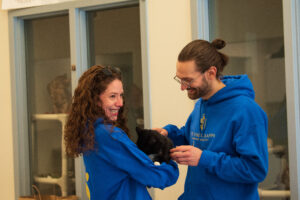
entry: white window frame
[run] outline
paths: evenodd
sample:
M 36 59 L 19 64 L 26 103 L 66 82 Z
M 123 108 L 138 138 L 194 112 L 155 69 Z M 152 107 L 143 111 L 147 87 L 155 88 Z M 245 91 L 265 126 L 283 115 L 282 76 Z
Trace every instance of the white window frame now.
M 299 96 L 300 82 L 300 73 L 299 69 L 300 65 L 300 30 L 299 32 L 300 24 L 300 14 L 299 16 L 300 9 L 299 4 L 299 0 L 282 0 L 283 8 L 284 39 L 285 51 L 285 67 L 286 91 L 287 103 L 288 135 L 289 157 L 290 181 L 291 199 L 300 199 L 300 155 L 300 111 L 300 100 Z
M 150 114 L 150 105 L 149 101 L 150 97 L 149 80 L 148 46 L 147 23 L 147 6 L 145 0 L 104 0 L 100 1 L 96 0 L 77 0 L 69 2 L 15 10 L 9 11 L 10 50 L 12 95 L 13 131 L 14 164 L 15 186 L 15 196 L 27 195 L 31 192 L 30 179 L 30 173 L 28 127 L 26 88 L 26 71 L 24 25 L 24 20 L 38 18 L 45 16 L 51 16 L 64 13 L 69 15 L 70 35 L 70 54 L 71 66 L 76 65 L 76 71 L 71 71 L 72 85 L 72 92 L 75 89 L 78 79 L 83 72 L 87 69 L 88 63 L 87 53 L 88 49 L 86 23 L 86 11 L 120 7 L 130 5 L 139 5 L 140 11 L 140 23 L 141 37 L 143 85 L 144 113 L 144 117 L 145 127 L 151 127 Z M 76 195 L 83 200 L 87 198 L 85 194 L 85 171 L 82 157 L 75 158 L 75 167 Z
M 287 102 L 288 136 L 289 161 L 290 179 L 290 185 L 291 199 L 300 199 L 300 133 L 300 69 L 300 50 L 299 52 L 300 44 L 300 0 L 282 0 L 283 10 L 284 37 L 285 55 L 285 69 L 286 91 Z M 190 0 L 191 7 L 192 29 L 192 35 L 193 39 L 202 39 L 209 40 L 209 19 L 208 0 Z

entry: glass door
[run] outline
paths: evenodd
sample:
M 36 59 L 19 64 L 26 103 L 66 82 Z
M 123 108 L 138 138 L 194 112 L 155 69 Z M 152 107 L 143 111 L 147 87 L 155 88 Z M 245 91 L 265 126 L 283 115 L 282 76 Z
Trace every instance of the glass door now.
M 42 194 L 54 194 L 66 196 L 66 195 L 75 194 L 74 167 L 74 160 L 66 157 L 63 139 L 64 127 L 71 101 L 71 95 L 70 41 L 69 30 L 69 15 L 55 16 L 24 20 L 25 43 L 26 55 L 26 72 L 28 123 L 29 128 L 28 132 L 30 155 L 30 177 L 31 183 L 37 186 Z
M 97 64 L 98 65 L 119 67 L 122 72 L 125 98 L 125 105 L 127 110 L 128 124 L 129 129 L 134 141 L 136 140 L 135 126 L 144 127 L 143 100 L 142 74 L 141 53 L 140 25 L 139 16 L 139 5 L 134 5 L 132 6 L 128 6 L 103 10 L 100 10 L 87 12 L 88 26 L 88 42 L 89 50 L 88 61 L 90 66 Z
M 287 118 L 286 99 L 285 76 L 285 62 L 284 49 L 282 0 L 253 0 L 249 1 L 229 0 L 227 1 L 208 1 L 209 15 L 209 39 L 221 38 L 227 42 L 223 52 L 229 56 L 229 64 L 224 71 L 223 75 L 238 74 L 247 74 L 252 81 L 256 95 L 255 101 L 264 109 L 268 116 L 269 122 L 268 144 L 269 150 L 269 171 L 267 177 L 259 186 L 261 199 L 290 199 L 289 188 L 290 190 L 287 133 Z

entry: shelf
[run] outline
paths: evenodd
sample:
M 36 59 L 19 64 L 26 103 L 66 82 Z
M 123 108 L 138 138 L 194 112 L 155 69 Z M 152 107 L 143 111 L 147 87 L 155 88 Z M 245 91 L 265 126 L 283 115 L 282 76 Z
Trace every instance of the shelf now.
M 64 113 L 59 113 L 61 114 L 36 114 L 32 115 L 32 120 L 57 120 L 65 122 L 67 118 L 68 114 Z
M 262 197 L 282 197 L 282 198 L 286 197 L 290 197 L 291 194 L 289 190 L 268 190 L 258 189 L 259 193 L 259 196 Z
M 54 178 L 50 176 L 44 177 L 35 176 L 34 179 L 37 182 L 41 183 L 56 184 L 60 187 L 62 194 L 62 196 L 67 196 L 68 186 L 68 176 L 67 169 L 68 171 L 67 161 L 67 157 L 64 150 L 65 149 L 64 138 L 64 129 L 68 114 L 62 113 L 60 114 L 36 114 L 32 115 L 32 124 L 39 120 L 56 120 L 61 122 L 62 126 L 61 131 L 62 135 L 61 140 L 61 156 L 62 160 L 61 169 L 61 176 L 57 178 Z M 35 132 L 34 128 L 32 128 L 32 136 L 34 139 Z

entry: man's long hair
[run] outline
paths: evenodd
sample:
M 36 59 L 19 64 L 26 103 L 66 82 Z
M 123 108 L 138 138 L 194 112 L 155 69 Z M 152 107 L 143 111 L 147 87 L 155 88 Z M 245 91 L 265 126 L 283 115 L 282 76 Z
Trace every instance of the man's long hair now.
M 211 43 L 205 40 L 201 40 L 199 39 L 191 42 L 186 45 L 182 50 L 178 56 L 178 61 L 181 62 L 191 61 L 194 60 L 196 64 L 196 70 L 202 73 L 203 73 L 207 70 L 212 66 L 214 66 L 217 68 L 217 72 L 216 77 L 219 78 L 224 68 L 227 64 L 229 59 L 228 56 L 218 51 L 226 46 L 226 42 L 224 40 L 220 39 L 216 39 L 211 42 Z

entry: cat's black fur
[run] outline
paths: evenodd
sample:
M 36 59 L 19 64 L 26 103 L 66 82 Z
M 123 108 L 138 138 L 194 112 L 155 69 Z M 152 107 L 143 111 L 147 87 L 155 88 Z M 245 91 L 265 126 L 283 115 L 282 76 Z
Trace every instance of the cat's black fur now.
M 138 138 L 136 144 L 145 154 L 149 155 L 153 155 L 153 157 L 150 157 L 153 162 L 157 161 L 160 163 L 164 162 L 169 163 L 170 159 L 171 159 L 170 154 L 170 149 L 174 146 L 172 141 L 167 137 L 162 135 L 156 131 L 151 129 L 142 129 L 138 127 L 136 127 L 136 131 L 138 135 Z

